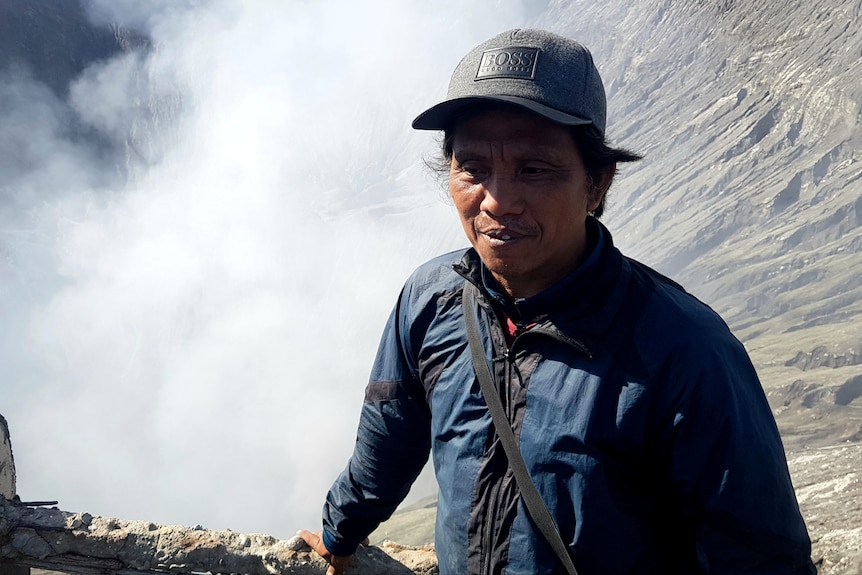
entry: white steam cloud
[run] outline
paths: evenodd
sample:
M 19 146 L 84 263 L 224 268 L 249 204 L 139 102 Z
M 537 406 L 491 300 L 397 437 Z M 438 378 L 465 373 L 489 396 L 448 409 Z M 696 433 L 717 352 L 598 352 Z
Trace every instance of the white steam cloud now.
M 0 363 L 4 367 L 1 412 L 10 422 L 22 499 L 58 499 L 63 510 L 289 536 L 299 527 L 317 528 L 323 496 L 349 455 L 366 379 L 383 323 L 408 272 L 427 257 L 465 244 L 455 216 L 421 159 L 435 152 L 434 136 L 409 129 L 411 118 L 443 96 L 452 67 L 471 46 L 503 29 L 543 23 L 535 7 L 515 0 L 493 2 L 279 1 L 148 2 L 101 0 L 90 5 L 90 18 L 144 30 L 153 44 L 89 66 L 72 84 L 64 101 L 36 80 L 23 66 L 11 66 L 0 78 Z M 123 166 L 63 128 L 72 122 L 108 146 L 125 147 Z

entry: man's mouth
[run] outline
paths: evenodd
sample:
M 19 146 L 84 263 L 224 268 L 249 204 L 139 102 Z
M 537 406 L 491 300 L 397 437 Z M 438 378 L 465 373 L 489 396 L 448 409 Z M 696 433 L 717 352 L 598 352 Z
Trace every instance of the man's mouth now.
M 522 239 L 525 235 L 506 229 L 491 229 L 479 232 L 487 238 L 489 243 L 494 246 L 502 246 L 513 242 Z

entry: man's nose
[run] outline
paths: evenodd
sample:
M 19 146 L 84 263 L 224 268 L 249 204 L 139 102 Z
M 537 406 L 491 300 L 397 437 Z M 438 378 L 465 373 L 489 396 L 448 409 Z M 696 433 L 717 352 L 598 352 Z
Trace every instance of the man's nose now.
M 523 210 L 523 203 L 521 195 L 516 184 L 511 176 L 499 173 L 495 173 L 488 177 L 483 184 L 483 188 L 484 196 L 480 205 L 481 210 L 496 216 L 519 213 Z

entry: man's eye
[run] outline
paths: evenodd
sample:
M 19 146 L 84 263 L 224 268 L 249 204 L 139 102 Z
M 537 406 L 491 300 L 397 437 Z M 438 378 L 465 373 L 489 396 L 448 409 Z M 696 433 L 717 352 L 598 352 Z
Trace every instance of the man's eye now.
M 461 171 L 475 177 L 481 175 L 485 173 L 485 171 L 483 167 L 479 165 L 473 164 L 461 164 Z
M 536 175 L 545 173 L 549 170 L 546 168 L 535 166 L 529 166 L 522 168 L 521 173 L 525 175 Z

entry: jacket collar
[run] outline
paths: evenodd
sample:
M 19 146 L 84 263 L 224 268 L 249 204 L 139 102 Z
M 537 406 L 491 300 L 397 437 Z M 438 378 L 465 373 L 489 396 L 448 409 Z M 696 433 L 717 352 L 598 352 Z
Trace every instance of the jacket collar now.
M 588 236 L 591 240 L 592 249 L 584 262 L 564 278 L 540 293 L 530 297 L 514 300 L 505 294 L 502 288 L 483 264 L 474 248 L 467 250 L 459 263 L 454 266 L 455 271 L 479 287 L 482 294 L 498 312 L 502 312 L 519 325 L 548 322 L 566 336 L 586 339 L 588 343 L 603 339 L 622 302 L 627 282 L 620 281 L 623 270 L 623 256 L 614 246 L 612 236 L 605 226 L 591 216 L 587 221 Z

